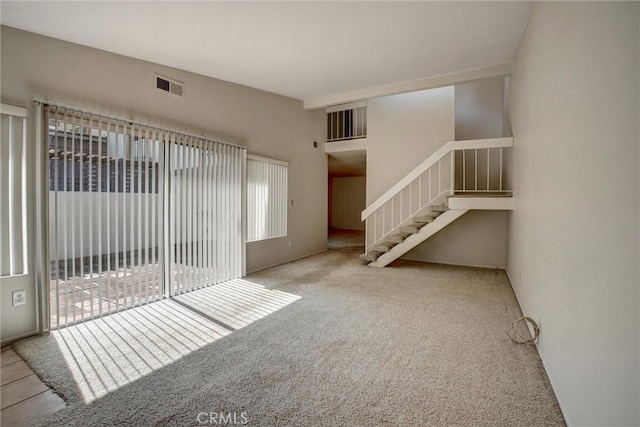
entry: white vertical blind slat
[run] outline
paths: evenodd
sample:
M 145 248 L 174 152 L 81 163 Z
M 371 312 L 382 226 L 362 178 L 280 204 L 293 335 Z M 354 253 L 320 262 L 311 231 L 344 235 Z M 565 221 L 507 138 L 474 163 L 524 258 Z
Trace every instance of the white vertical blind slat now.
M 87 233 L 89 237 L 88 255 L 89 259 L 89 272 L 88 272 L 93 284 L 94 276 L 94 260 L 93 253 L 94 239 L 97 229 L 94 224 L 94 214 L 95 203 L 91 201 L 88 207 L 88 222 Z M 93 131 L 88 127 L 88 149 L 87 168 L 89 172 L 87 185 L 91 192 L 93 188 L 94 182 L 93 169 L 94 162 L 93 151 Z M 89 307 L 89 318 L 94 316 L 95 287 L 91 285 L 89 290 L 90 294 Z M 91 124 L 91 115 L 89 121 Z
M 105 127 L 101 135 L 104 139 L 104 143 L 106 146 L 105 159 L 106 175 L 106 197 L 101 197 L 101 201 L 104 201 L 104 210 L 102 210 L 108 219 L 113 209 L 113 199 L 112 195 L 113 187 L 111 178 L 112 167 L 110 159 L 109 140 L 109 133 L 111 121 L 107 119 L 104 123 Z M 105 228 L 104 239 L 106 243 L 106 271 L 112 271 L 111 251 L 113 247 L 112 242 L 112 221 L 106 221 Z M 106 295 L 107 306 L 105 311 L 101 310 L 101 314 L 105 312 L 110 313 L 112 308 L 111 300 L 112 294 L 112 275 L 106 275 Z M 105 275 L 101 274 L 104 279 Z
M 101 192 L 103 187 L 102 169 L 103 159 L 101 151 L 102 146 L 101 141 L 104 123 L 103 119 L 98 121 L 97 138 L 97 142 L 98 146 L 96 151 L 97 160 L 96 164 L 97 178 L 97 187 L 99 192 Z M 105 295 L 104 289 L 105 285 L 104 275 L 100 274 L 103 270 L 103 257 L 99 249 L 97 254 L 98 290 L 98 305 L 97 310 L 99 314 L 103 312 L 103 303 Z M 97 247 L 102 249 L 103 245 L 102 237 L 104 228 L 108 227 L 108 224 L 102 224 L 102 213 L 105 203 L 108 207 L 108 197 L 105 201 L 104 197 L 99 197 L 97 201 L 96 217 L 98 226 L 96 228 Z
M 164 212 L 169 214 L 164 218 L 164 235 L 166 239 L 164 246 L 166 257 L 168 263 L 164 269 L 165 277 L 165 295 L 168 297 L 175 294 L 176 286 L 176 238 L 177 236 L 175 219 L 177 214 L 175 199 L 176 195 L 176 183 L 177 179 L 175 173 L 177 164 L 176 161 L 177 152 L 176 147 L 173 141 L 173 133 L 167 134 L 167 143 L 164 151 L 168 157 L 162 164 L 169 164 L 168 169 L 163 171 L 164 183 L 164 187 L 169 189 L 170 197 L 166 197 L 164 201 Z
M 149 128 L 144 131 L 142 169 L 144 172 L 144 188 L 142 189 L 144 193 L 144 215 L 139 215 L 139 221 L 143 223 L 143 230 L 144 242 L 142 248 L 144 256 L 144 295 L 141 293 L 140 295 L 144 302 L 148 302 L 151 299 L 149 293 L 152 288 L 150 273 L 151 263 L 150 253 L 151 249 L 150 232 L 150 222 L 153 218 L 150 212 L 150 202 L 151 180 L 152 171 L 148 162 L 151 145 Z
M 197 164 L 197 152 L 194 146 L 194 138 L 190 137 L 188 142 L 189 162 L 188 168 L 189 180 L 185 190 L 189 196 L 189 212 L 188 245 L 188 282 L 186 292 L 196 288 L 196 279 L 195 268 L 196 264 L 195 255 L 196 233 L 196 211 L 195 206 L 197 191 L 197 185 L 195 172 Z
M 8 206 L 9 225 L 11 225 L 8 230 L 9 238 L 9 252 L 11 255 L 9 259 L 10 264 L 9 275 L 18 275 L 20 270 L 19 266 L 20 262 L 18 255 L 21 252 L 19 246 L 21 243 L 19 238 L 20 216 L 16 208 L 20 206 L 20 201 L 19 180 L 18 180 L 21 163 L 16 161 L 9 161 L 8 166 L 9 171 L 8 178 L 9 183 L 8 188 L 9 201 Z M 16 159 L 20 157 L 21 146 L 18 144 L 22 141 L 16 141 L 15 127 L 13 117 L 9 116 L 6 126 L 8 130 L 9 159 Z
M 3 113 L 0 125 L 2 142 L 0 152 L 0 204 L 0 252 L 2 256 L 0 260 L 0 276 L 8 276 L 26 274 L 28 269 L 27 237 L 26 220 L 27 211 L 25 198 L 27 189 L 26 158 L 27 154 L 26 137 L 26 119 L 23 115 L 17 116 L 12 113 Z
M 226 225 L 222 230 L 222 239 L 225 249 L 229 244 L 229 194 L 230 190 L 229 167 L 229 155 L 230 147 L 224 147 L 223 172 L 223 201 L 222 199 L 223 206 L 222 213 L 224 224 Z M 223 277 L 225 281 L 229 278 L 229 255 L 226 251 L 223 255 Z
M 11 265 L 10 257 L 12 253 L 10 243 L 9 233 L 12 228 L 9 212 L 10 208 L 10 202 L 9 191 L 0 191 L 0 230 L 0 276 L 7 276 L 11 274 L 10 264 Z M 0 188 L 11 188 L 9 168 L 10 169 L 11 162 L 9 154 L 11 135 L 9 129 L 10 115 L 2 114 L 0 118 Z

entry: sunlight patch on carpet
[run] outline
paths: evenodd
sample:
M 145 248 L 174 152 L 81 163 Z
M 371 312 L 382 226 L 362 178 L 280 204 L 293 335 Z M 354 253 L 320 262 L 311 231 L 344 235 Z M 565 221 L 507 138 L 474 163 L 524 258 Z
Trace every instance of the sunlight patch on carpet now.
M 181 295 L 173 299 L 198 311 L 205 316 L 217 320 L 232 329 L 239 329 L 252 323 L 282 308 L 299 299 L 301 297 L 276 290 L 271 290 L 257 284 L 241 279 L 234 279 L 215 286 L 202 289 L 198 291 Z
M 75 381 L 85 403 L 89 403 L 119 388 L 174 362 L 195 351 L 294 302 L 301 297 L 276 290 L 270 290 L 260 285 L 240 279 L 227 282 L 161 301 L 120 312 L 101 318 L 56 330 L 51 332 Z

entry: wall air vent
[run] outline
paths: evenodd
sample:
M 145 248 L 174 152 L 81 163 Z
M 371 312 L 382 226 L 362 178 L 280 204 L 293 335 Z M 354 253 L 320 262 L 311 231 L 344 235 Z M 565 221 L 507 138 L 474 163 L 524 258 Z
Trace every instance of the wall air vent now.
M 157 89 L 175 96 L 182 97 L 184 89 L 184 84 L 175 80 L 157 75 L 155 75 L 156 81 L 155 85 Z

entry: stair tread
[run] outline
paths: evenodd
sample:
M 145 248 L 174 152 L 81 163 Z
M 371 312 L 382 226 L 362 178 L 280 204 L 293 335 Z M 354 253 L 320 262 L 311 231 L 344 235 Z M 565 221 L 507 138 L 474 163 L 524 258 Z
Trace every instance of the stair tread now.
M 379 253 L 385 253 L 391 250 L 395 245 L 390 243 L 384 243 L 377 245 L 373 248 L 374 250 L 375 251 Z
M 368 252 L 360 255 L 359 258 L 364 262 L 367 264 L 374 262 L 378 259 L 378 253 L 373 251 Z
M 405 239 L 405 237 L 403 235 L 399 234 L 396 234 L 386 237 L 383 243 L 387 243 L 398 244 L 402 243 Z
M 468 209 L 456 209 L 452 210 L 448 210 L 435 216 L 443 215 L 443 221 L 439 221 L 427 227 L 428 224 L 413 224 L 401 227 L 400 231 L 406 235 L 399 250 L 395 251 L 381 252 L 376 254 L 375 261 L 366 262 L 368 265 L 374 267 L 384 267 L 434 234 L 455 220 L 468 211 Z M 411 239 L 410 237 L 417 234 L 417 237 Z M 424 232 L 421 230 L 427 230 Z
M 436 205 L 429 207 L 429 208 L 431 212 L 435 212 L 442 213 L 448 210 L 448 207 L 445 205 Z
M 414 223 L 419 224 L 426 224 L 432 222 L 437 217 L 431 216 L 420 216 L 414 218 Z
M 417 224 L 413 224 L 405 226 L 404 226 L 400 228 L 400 231 L 406 234 L 411 234 L 415 233 L 419 231 L 421 227 Z

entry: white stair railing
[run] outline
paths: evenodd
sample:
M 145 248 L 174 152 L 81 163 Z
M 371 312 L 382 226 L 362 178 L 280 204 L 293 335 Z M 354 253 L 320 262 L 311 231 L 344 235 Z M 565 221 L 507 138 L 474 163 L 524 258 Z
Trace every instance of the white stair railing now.
M 503 149 L 513 147 L 513 138 L 488 139 L 448 142 L 364 210 L 361 217 L 366 223 L 366 251 L 377 245 L 387 237 L 393 234 L 401 227 L 413 223 L 413 218 L 428 212 L 430 207 L 446 203 L 446 198 L 458 192 L 465 194 L 492 194 L 496 193 L 507 194 L 512 191 L 506 187 L 503 177 L 505 170 L 504 163 L 505 157 Z

